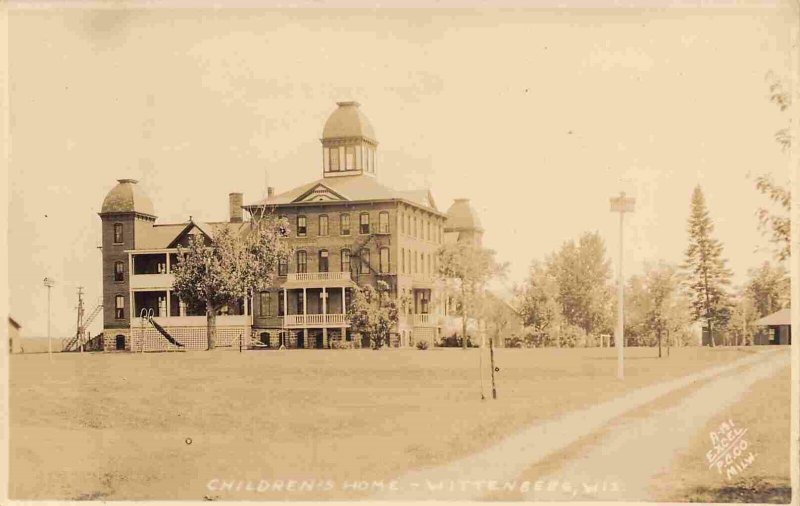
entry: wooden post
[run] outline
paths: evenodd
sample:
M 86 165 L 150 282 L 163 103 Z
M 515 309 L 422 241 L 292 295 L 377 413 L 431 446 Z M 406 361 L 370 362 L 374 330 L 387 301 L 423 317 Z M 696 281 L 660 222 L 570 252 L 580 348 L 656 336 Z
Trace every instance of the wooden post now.
M 497 396 L 495 382 L 495 369 L 493 349 L 493 343 L 491 339 L 489 340 L 490 354 L 491 371 L 492 387 L 492 393 L 493 399 L 497 400 Z

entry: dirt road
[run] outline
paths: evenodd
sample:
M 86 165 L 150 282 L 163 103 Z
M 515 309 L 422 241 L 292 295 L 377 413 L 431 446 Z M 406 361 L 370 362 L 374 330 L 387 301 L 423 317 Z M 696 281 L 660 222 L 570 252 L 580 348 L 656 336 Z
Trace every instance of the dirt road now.
M 708 418 L 739 398 L 753 383 L 788 363 L 789 355 L 780 351 L 765 351 L 749 355 L 732 363 L 634 391 L 619 398 L 533 426 L 479 453 L 446 465 L 410 472 L 396 479 L 391 489 L 377 495 L 376 499 L 409 499 L 476 500 L 488 497 L 502 497 L 539 500 L 646 499 L 649 482 Z M 532 468 L 578 441 L 594 434 L 601 434 L 600 440 L 547 476 L 532 476 Z M 680 390 L 705 381 L 709 382 L 673 406 L 636 421 L 620 423 L 619 418 Z M 625 467 L 613 471 L 613 465 L 626 461 Z M 557 483 L 556 490 L 549 490 L 553 482 Z M 544 489 L 538 491 L 536 482 Z

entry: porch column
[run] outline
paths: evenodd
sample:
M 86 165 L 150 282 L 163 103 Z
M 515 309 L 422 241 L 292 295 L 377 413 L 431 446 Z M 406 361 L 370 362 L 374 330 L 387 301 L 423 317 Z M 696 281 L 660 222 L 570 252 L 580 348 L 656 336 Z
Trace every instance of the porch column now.
M 323 325 L 322 333 L 323 343 L 322 345 L 325 349 L 328 345 L 327 320 L 327 300 L 328 294 L 325 287 L 322 287 L 321 299 L 322 301 Z
M 341 301 L 342 313 L 347 313 L 347 309 L 345 303 L 346 300 L 345 293 L 346 288 L 342 286 L 341 291 L 342 298 Z
M 166 316 L 168 317 L 172 316 L 171 313 L 171 298 L 170 294 L 171 290 L 167 290 L 166 301 Z
M 288 306 L 288 297 L 287 293 L 288 291 L 285 287 L 283 290 L 283 313 L 284 311 L 283 320 L 283 325 L 281 326 L 285 326 L 286 321 L 286 317 L 289 313 Z
M 167 253 L 166 256 L 166 272 L 167 274 L 171 273 L 171 270 L 170 253 Z
M 307 292 L 305 286 L 303 289 L 303 315 L 305 316 L 307 313 Z M 305 322 L 305 317 L 304 319 L 304 324 Z

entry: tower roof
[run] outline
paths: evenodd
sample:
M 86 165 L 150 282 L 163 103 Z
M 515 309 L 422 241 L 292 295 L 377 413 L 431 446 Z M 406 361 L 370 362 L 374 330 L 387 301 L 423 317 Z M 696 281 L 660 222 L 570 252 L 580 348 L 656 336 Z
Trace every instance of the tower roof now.
M 124 213 L 133 212 L 154 217 L 155 215 L 152 202 L 137 185 L 138 181 L 133 179 L 119 179 L 117 184 L 106 196 L 103 202 L 101 210 L 101 214 L 110 213 Z
M 445 225 L 445 231 L 459 231 L 472 230 L 481 231 L 483 230 L 479 219 L 477 213 L 470 204 L 469 199 L 463 198 L 456 199 L 446 213 L 447 217 Z
M 324 139 L 363 137 L 377 144 L 377 141 L 374 130 L 368 118 L 359 109 L 360 103 L 352 101 L 345 102 L 337 102 L 338 107 L 329 117 L 324 126 L 322 137 Z

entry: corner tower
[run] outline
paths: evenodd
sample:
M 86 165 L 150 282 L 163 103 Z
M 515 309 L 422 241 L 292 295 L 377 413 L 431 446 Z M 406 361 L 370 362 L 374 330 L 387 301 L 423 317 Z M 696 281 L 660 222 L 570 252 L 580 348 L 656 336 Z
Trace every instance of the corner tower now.
M 135 179 L 119 179 L 117 185 L 105 196 L 99 216 L 102 222 L 102 254 L 104 345 L 106 351 L 118 349 L 130 349 L 130 338 L 129 333 L 131 317 L 130 278 L 128 255 L 127 251 L 135 248 L 136 232 L 144 227 L 152 227 L 156 218 L 151 200 L 140 190 Z
M 325 124 L 321 140 L 323 149 L 323 177 L 333 177 L 365 174 L 374 176 L 376 172 L 376 152 L 378 144 L 372 125 L 365 115 L 361 111 L 359 102 L 337 102 L 338 107 L 330 116 Z

